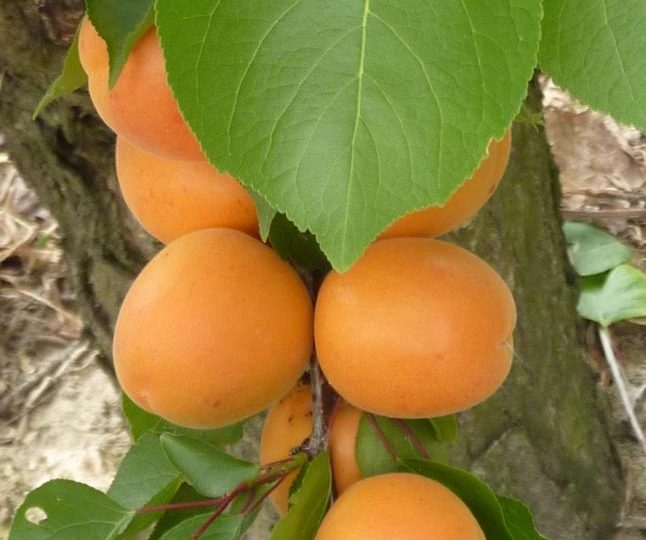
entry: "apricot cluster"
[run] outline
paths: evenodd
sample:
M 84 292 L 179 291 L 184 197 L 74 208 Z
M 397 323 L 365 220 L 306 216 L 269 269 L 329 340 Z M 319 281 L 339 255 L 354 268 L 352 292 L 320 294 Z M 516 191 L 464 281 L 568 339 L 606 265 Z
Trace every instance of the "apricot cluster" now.
M 297 271 L 258 239 L 258 222 L 253 201 L 237 180 L 211 167 L 180 112 L 167 83 L 162 52 L 154 28 L 144 35 L 134 48 L 114 88 L 109 87 L 107 47 L 87 18 L 82 24 L 79 43 L 81 62 L 88 75 L 90 94 L 101 117 L 117 134 L 116 158 L 119 183 L 128 206 L 145 229 L 167 246 L 151 260 L 134 282 L 123 303 L 115 329 L 114 359 L 117 376 L 125 392 L 141 407 L 174 423 L 195 428 L 215 428 L 245 419 L 275 404 L 267 416 L 260 444 L 263 464 L 286 458 L 307 439 L 312 429 L 311 389 L 299 381 L 315 349 L 323 374 L 342 399 L 329 434 L 335 491 L 341 496 L 318 531 L 318 540 L 365 538 L 444 538 L 448 540 L 479 540 L 485 537 L 463 502 L 441 485 L 416 475 L 396 474 L 361 480 L 354 449 L 362 411 L 398 418 L 428 418 L 463 411 L 488 398 L 505 380 L 511 364 L 515 309 L 513 299 L 502 278 L 480 258 L 461 248 L 432 238 L 462 225 L 483 206 L 504 174 L 510 151 L 510 133 L 490 144 L 487 157 L 444 206 L 434 206 L 411 213 L 390 226 L 347 273 L 329 272 L 314 299 Z M 271 494 L 276 508 L 285 513 L 294 472 Z M 397 517 L 390 506 L 396 499 Z

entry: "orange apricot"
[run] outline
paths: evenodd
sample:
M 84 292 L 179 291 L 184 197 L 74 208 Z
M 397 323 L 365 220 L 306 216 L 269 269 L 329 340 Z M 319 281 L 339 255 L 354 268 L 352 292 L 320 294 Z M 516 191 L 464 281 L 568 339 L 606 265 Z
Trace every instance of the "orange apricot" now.
M 118 379 L 125 392 L 140 407 L 173 423 L 194 428 L 216 428 L 244 419 L 261 411 L 289 392 L 307 366 L 312 348 L 312 305 L 309 293 L 295 270 L 264 244 L 241 232 L 228 229 L 207 229 L 188 234 L 172 242 L 153 258 L 136 279 L 127 294 L 119 314 L 114 337 L 114 364 Z
M 299 384 L 293 391 L 277 403 L 270 411 L 264 423 L 260 445 L 260 460 L 263 465 L 288 458 L 292 450 L 299 447 L 311 434 L 313 424 L 312 417 L 312 398 L 310 385 Z M 329 442 L 334 484 L 336 493 L 340 494 L 361 477 L 355 455 L 355 447 L 361 412 L 348 404 L 342 404 L 335 416 Z M 290 488 L 299 471 L 294 471 L 271 493 L 270 499 L 279 513 L 287 513 Z
M 503 280 L 489 265 L 473 254 L 457 246 L 426 238 L 395 238 L 375 242 L 351 269 L 343 274 L 332 272 L 325 278 L 319 293 L 315 310 L 315 343 L 320 365 L 330 383 L 343 398 L 357 408 L 381 415 L 400 418 L 416 418 L 441 416 L 468 409 L 490 396 L 505 380 L 511 365 L 511 342 L 515 319 L 515 307 L 512 295 Z
M 109 89 L 109 60 L 107 46 L 87 17 L 81 23 L 79 38 L 79 55 L 81 63 L 88 76 L 88 86 L 91 98 L 99 115 L 111 129 L 134 144 L 155 153 L 177 159 L 200 160 L 204 157 L 198 142 L 183 118 L 166 79 L 165 63 L 162 50 L 154 28 L 145 33 L 134 47 L 114 87 Z
M 464 502 L 451 491 L 440 483 L 419 475 L 404 473 L 392 473 L 365 479 L 356 483 L 339 498 L 325 517 L 316 535 L 315 540 L 479 540 L 485 540 L 485 536 L 478 522 Z
M 507 131 L 501 141 L 493 140 L 489 146 L 488 155 L 469 179 L 462 184 L 443 206 L 434 206 L 409 214 L 395 222 L 382 234 L 380 238 L 401 237 L 434 237 L 439 236 L 457 228 L 465 223 L 481 209 L 495 191 L 506 170 L 511 150 L 511 131 Z
M 162 242 L 167 243 L 183 235 L 196 230 L 219 227 L 237 229 L 252 235 L 258 235 L 258 223 L 254 202 L 242 186 L 228 174 L 219 172 L 206 161 L 189 161 L 170 159 L 147 152 L 118 136 L 116 148 L 116 165 L 119 184 L 126 203 L 137 219 L 148 232 Z

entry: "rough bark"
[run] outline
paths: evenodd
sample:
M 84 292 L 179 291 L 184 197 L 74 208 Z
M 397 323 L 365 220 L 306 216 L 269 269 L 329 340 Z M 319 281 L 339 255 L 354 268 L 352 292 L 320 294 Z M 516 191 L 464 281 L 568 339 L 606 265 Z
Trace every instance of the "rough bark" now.
M 595 380 L 584 359 L 580 325 L 576 318 L 574 280 L 566 261 L 558 213 L 558 183 L 542 129 L 528 124 L 516 125 L 512 163 L 499 192 L 477 220 L 454 237 L 490 261 L 512 285 L 518 306 L 519 322 L 515 338 L 516 360 L 512 376 L 502 391 L 491 400 L 461 418 L 462 432 L 455 459 L 481 474 L 502 492 L 525 499 L 536 513 L 542 529 L 554 540 L 608 540 L 618 515 L 622 490 L 620 473 L 606 432 L 603 407 L 596 395 Z M 0 3 L 0 73 L 4 73 L 0 103 L 0 130 L 6 134 L 12 156 L 22 173 L 60 222 L 65 248 L 72 268 L 82 314 L 101 348 L 109 355 L 111 331 L 119 303 L 129 282 L 150 254 L 150 243 L 129 222 L 116 194 L 112 160 L 113 138 L 92 112 L 83 92 L 54 104 L 34 123 L 30 113 L 56 71 L 81 10 L 82 0 L 5 0 Z M 540 109 L 540 97 L 534 89 L 528 105 Z

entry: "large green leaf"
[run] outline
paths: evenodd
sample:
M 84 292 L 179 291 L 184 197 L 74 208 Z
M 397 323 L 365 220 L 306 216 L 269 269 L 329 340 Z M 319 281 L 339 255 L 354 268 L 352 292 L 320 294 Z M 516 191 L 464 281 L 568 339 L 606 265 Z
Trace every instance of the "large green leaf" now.
M 8 540 L 111 540 L 124 530 L 132 518 L 133 512 L 124 509 L 106 495 L 86 485 L 67 480 L 55 480 L 46 483 L 29 494 L 16 512 Z
M 161 438 L 163 448 L 171 462 L 180 470 L 195 489 L 200 493 L 209 497 L 218 497 L 223 495 L 234 488 L 239 484 L 254 477 L 259 471 L 259 466 L 236 458 L 216 449 L 211 445 L 203 441 L 183 436 L 163 434 Z
M 272 531 L 271 540 L 311 540 L 315 535 L 326 511 L 331 491 L 331 475 L 330 460 L 328 452 L 323 452 L 318 455 L 308 464 L 300 487 L 290 498 L 290 507 L 288 512 L 278 523 Z
M 646 317 L 646 274 L 640 270 L 628 264 L 624 264 L 615 268 L 607 274 L 586 277 L 581 280 L 581 293 L 577 308 L 580 315 L 585 318 L 595 321 L 603 326 L 608 326 L 616 322 L 628 319 Z
M 642 0 L 544 0 L 545 13 L 540 58 L 541 67 L 559 84 L 591 107 L 610 114 L 619 121 L 646 129 L 646 57 L 643 53 L 646 48 L 646 3 Z
M 130 0 L 118 2 L 111 0 L 86 0 L 87 14 L 97 31 L 107 43 L 109 58 L 109 80 L 111 88 L 115 84 L 126 62 L 131 51 L 139 39 L 153 25 L 153 8 L 154 0 Z
M 631 257 L 630 249 L 624 245 L 611 235 L 595 227 L 585 223 L 567 222 L 562 226 L 568 242 L 571 246 L 569 252 L 574 267 L 579 275 L 586 276 L 605 272 L 623 263 L 630 261 Z
M 542 10 L 540 0 L 410 0 L 401 3 L 385 0 L 157 0 L 156 24 L 165 53 L 169 81 L 184 115 L 211 160 L 221 170 L 229 171 L 302 229 L 313 232 L 332 265 L 339 270 L 347 269 L 384 227 L 409 211 L 444 202 L 476 167 L 485 154 L 490 138 L 502 136 L 519 110 L 537 59 Z
M 547 540 L 547 538 L 540 534 L 536 528 L 533 517 L 527 506 L 517 500 L 510 498 L 498 495 L 497 500 L 501 507 L 508 529 L 515 540 Z
M 147 412 L 140 408 L 125 394 L 122 395 L 122 405 L 124 414 L 128 421 L 133 439 L 136 441 L 146 433 L 150 432 L 163 433 L 172 433 L 200 439 L 221 447 L 235 443 L 242 438 L 244 422 L 237 423 L 232 425 L 217 429 L 205 430 L 200 430 L 181 427 L 170 423 L 157 416 Z
M 33 114 L 33 119 L 37 118 L 46 107 L 55 100 L 73 92 L 85 85 L 87 81 L 87 77 L 80 63 L 78 48 L 78 30 L 72 43 L 66 54 L 61 73 L 48 88 L 46 93 L 38 104 Z

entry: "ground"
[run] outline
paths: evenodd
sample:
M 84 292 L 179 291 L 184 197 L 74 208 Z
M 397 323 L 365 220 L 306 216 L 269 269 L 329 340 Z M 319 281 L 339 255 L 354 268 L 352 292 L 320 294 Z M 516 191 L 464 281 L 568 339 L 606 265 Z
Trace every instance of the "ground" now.
M 105 489 L 129 443 L 127 428 L 119 412 L 119 395 L 112 379 L 94 360 L 96 354 L 83 335 L 82 326 L 76 313 L 55 223 L 19 176 L 0 144 L 0 329 L 0 458 L 0 540 L 5 539 L 7 521 L 26 492 L 52 477 L 66 477 Z M 547 129 L 561 173 L 564 218 L 597 223 L 627 242 L 633 249 L 635 263 L 646 269 L 646 139 L 639 131 L 618 124 L 583 107 L 545 80 Z M 624 467 L 626 479 L 626 501 L 621 527 L 616 540 L 646 539 L 646 453 L 627 424 L 627 416 L 592 332 L 589 345 L 591 362 L 595 363 L 609 406 L 609 428 Z M 640 325 L 628 323 L 614 327 L 614 336 L 635 411 L 646 425 L 646 333 Z

